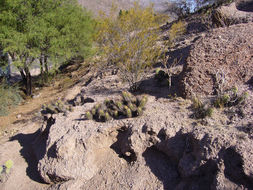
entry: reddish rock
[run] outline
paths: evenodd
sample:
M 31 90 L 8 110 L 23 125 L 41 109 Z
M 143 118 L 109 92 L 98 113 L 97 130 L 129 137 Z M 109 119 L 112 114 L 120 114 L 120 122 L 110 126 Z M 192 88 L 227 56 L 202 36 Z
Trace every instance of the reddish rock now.
M 223 28 L 218 28 L 208 33 L 197 41 L 191 48 L 190 53 L 183 70 L 181 81 L 181 89 L 184 97 L 191 97 L 193 94 L 198 95 L 210 95 L 215 93 L 216 80 L 215 76 L 218 71 L 223 69 L 227 77 L 227 88 L 245 83 L 251 79 L 253 71 L 253 23 L 248 23 L 246 24 L 241 24 Z

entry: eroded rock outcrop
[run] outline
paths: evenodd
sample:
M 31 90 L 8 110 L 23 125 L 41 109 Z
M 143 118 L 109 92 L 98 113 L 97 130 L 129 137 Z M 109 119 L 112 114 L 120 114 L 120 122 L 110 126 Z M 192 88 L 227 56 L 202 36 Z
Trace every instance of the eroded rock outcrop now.
M 253 22 L 253 11 L 252 6 L 250 9 L 250 7 L 252 3 L 250 2 L 244 3 L 241 1 L 242 2 L 240 2 L 239 1 L 235 3 L 235 2 L 228 5 L 224 5 L 214 10 L 212 16 L 213 24 L 217 26 L 226 26 L 243 23 Z M 247 7 L 247 9 L 244 8 Z
M 253 23 L 248 23 L 246 24 L 241 24 L 223 28 L 218 28 L 206 34 L 194 43 L 191 48 L 190 53 L 185 65 L 182 73 L 181 88 L 182 94 L 186 97 L 191 97 L 193 94 L 198 95 L 206 95 L 215 94 L 216 84 L 216 73 L 220 71 L 226 75 L 226 84 L 228 88 L 234 85 L 239 85 L 248 82 L 252 76 L 253 70 L 253 32 Z
M 217 127 L 201 125 L 189 117 L 191 113 L 186 108 L 190 106 L 188 101 L 180 99 L 174 102 L 162 98 L 156 101 L 155 97 L 149 96 L 146 113 L 141 117 L 132 119 L 117 120 L 105 123 L 101 123 L 80 119 L 80 113 L 90 109 L 94 103 L 89 103 L 82 107 L 77 107 L 75 111 L 67 116 L 59 115 L 55 117 L 55 121 L 45 129 L 49 137 L 36 141 L 46 145 L 46 151 L 39 161 L 38 169 L 43 179 L 47 182 L 53 184 L 49 189 L 137 189 L 248 189 L 253 189 L 253 168 L 251 162 L 253 158 L 253 139 L 245 133 L 240 132 L 234 127 L 219 126 L 217 121 Z

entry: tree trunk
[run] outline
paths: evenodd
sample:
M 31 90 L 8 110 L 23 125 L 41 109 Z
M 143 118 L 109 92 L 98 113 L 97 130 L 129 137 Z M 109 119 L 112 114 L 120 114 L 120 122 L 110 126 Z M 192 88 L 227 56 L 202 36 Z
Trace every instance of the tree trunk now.
M 8 61 L 7 74 L 7 80 L 9 84 L 11 77 L 11 69 L 12 59 L 10 55 L 8 54 L 10 53 L 7 53 Z
M 48 80 L 49 71 L 48 66 L 48 57 L 46 56 L 44 56 L 44 63 L 45 71 L 44 75 L 45 73 L 44 82 L 46 82 L 47 84 Z
M 26 76 L 26 95 L 31 96 L 32 94 L 32 79 L 31 74 L 28 67 L 25 67 L 24 69 Z
M 40 74 L 42 78 L 44 75 L 44 62 L 43 55 L 41 55 L 40 60 Z
M 48 64 L 48 57 L 46 55 L 44 58 L 45 70 L 47 74 L 49 73 Z
M 22 78 L 23 84 L 26 85 L 26 76 L 22 68 L 18 68 Z

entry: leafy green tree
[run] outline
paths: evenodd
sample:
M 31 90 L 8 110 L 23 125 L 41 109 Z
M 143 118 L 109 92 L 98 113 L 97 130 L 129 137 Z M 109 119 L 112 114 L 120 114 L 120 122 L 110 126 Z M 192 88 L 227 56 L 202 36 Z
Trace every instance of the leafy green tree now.
M 48 60 L 53 61 L 56 63 L 60 60 L 63 61 L 76 56 L 81 55 L 83 56 L 89 54 L 92 46 L 93 20 L 90 14 L 79 6 L 76 0 L 1 0 L 0 5 L 0 43 L 3 48 L 3 50 L 9 54 L 14 64 L 20 72 L 24 83 L 26 87 L 26 95 L 32 95 L 32 81 L 30 69 L 35 60 L 40 60 L 42 74 L 44 71 L 48 74 L 49 69 Z
M 160 54 L 160 50 L 157 46 L 157 41 L 159 38 L 159 32 L 160 32 L 158 15 L 155 14 L 152 5 L 144 9 L 137 3 L 135 3 L 133 8 L 132 8 L 127 11 L 121 11 L 121 15 L 115 14 L 112 9 L 110 16 L 102 15 L 98 22 L 98 26 L 97 41 L 102 54 L 105 56 L 107 64 L 112 65 L 120 71 L 120 75 L 123 80 L 128 82 L 130 86 L 131 90 L 136 90 L 140 81 L 144 78 L 147 70 L 151 66 L 155 63 Z

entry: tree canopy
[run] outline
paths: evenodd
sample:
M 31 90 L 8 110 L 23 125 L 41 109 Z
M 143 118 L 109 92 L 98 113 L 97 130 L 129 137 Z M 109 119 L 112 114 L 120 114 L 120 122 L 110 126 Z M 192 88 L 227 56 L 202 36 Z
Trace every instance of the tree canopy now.
M 92 45 L 92 39 L 94 22 L 90 13 L 79 6 L 76 0 L 1 0 L 0 5 L 0 45 L 3 49 L 3 51 L 9 54 L 12 59 L 13 63 L 19 70 L 26 86 L 26 93 L 31 96 L 31 80 L 30 67 L 34 62 L 36 60 L 40 60 L 42 69 L 42 71 L 48 72 L 48 60 L 58 63 L 58 58 L 62 62 L 67 59 L 77 56 L 87 56 L 90 52 Z

